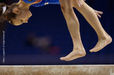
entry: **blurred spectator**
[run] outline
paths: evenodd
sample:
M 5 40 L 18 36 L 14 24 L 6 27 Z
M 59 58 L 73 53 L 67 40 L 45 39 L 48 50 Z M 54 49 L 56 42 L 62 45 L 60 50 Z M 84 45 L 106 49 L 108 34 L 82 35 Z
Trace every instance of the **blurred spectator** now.
M 36 47 L 36 48 L 41 50 L 44 52 L 42 53 L 55 54 L 53 55 L 59 54 L 60 50 L 60 48 L 59 47 L 54 45 L 52 42 L 51 38 L 49 37 L 44 36 L 46 37 L 37 37 L 36 35 L 32 34 L 30 34 L 27 38 L 27 43 L 29 46 Z

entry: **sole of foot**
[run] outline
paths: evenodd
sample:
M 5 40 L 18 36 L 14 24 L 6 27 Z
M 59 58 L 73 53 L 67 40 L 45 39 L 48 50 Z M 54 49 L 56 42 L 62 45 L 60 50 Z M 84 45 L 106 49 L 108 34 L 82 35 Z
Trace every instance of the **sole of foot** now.
M 71 61 L 82 57 L 86 56 L 86 52 L 83 50 L 84 51 L 73 50 L 71 53 L 64 57 L 61 57 L 60 60 L 65 61 Z

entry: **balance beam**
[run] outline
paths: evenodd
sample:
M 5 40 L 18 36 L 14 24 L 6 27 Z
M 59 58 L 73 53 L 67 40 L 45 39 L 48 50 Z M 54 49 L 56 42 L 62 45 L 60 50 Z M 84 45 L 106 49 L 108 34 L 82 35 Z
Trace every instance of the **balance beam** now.
M 33 65 L 29 66 L 27 65 L 23 66 L 23 65 L 21 66 L 0 66 L 0 75 L 114 75 L 114 66 L 112 65 L 45 65 L 47 66 L 43 65 L 37 65 L 31 66 Z

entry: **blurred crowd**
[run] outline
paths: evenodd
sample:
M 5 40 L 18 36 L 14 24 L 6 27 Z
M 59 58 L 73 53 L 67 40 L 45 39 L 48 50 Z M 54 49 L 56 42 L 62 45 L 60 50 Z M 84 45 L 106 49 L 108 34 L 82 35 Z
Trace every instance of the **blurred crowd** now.
M 57 55 L 55 54 L 59 54 L 60 50 L 59 46 L 55 45 L 54 44 L 51 38 L 52 37 L 46 36 L 37 36 L 34 34 L 29 34 L 27 37 L 26 45 L 27 44 L 29 46 L 34 47 L 41 51 L 43 53 L 52 54 Z

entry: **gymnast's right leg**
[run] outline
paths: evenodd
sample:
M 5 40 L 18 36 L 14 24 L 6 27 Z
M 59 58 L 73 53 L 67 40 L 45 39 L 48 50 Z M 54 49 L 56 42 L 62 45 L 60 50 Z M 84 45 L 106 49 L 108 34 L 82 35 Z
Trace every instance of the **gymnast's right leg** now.
M 74 12 L 72 5 L 72 0 L 60 0 L 61 9 L 65 18 L 66 22 L 67 22 L 67 26 L 71 35 L 71 36 L 73 43 L 73 49 L 71 53 L 64 57 L 59 58 L 62 60 L 69 61 L 82 57 L 86 55 L 86 53 L 81 40 L 80 33 L 80 27 L 78 19 Z

